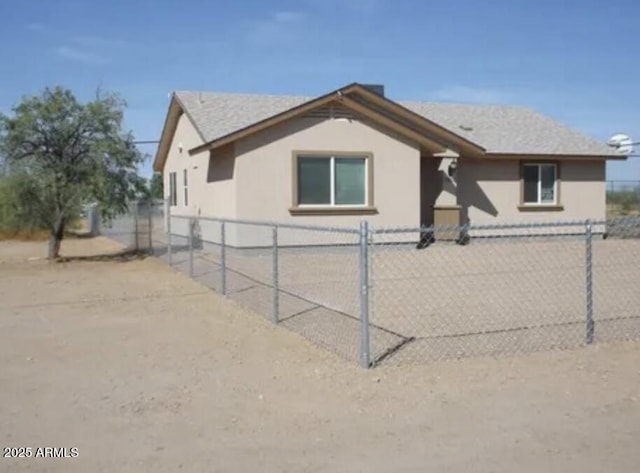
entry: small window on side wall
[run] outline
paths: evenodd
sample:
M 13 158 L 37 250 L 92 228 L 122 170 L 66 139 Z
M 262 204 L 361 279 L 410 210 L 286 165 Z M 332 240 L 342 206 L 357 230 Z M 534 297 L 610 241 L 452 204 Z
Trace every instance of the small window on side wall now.
M 184 199 L 184 207 L 188 206 L 188 173 L 187 169 L 183 169 L 183 179 Z
M 558 205 L 557 164 L 553 163 L 525 163 L 522 170 L 523 182 L 523 205 Z
M 169 174 L 169 197 L 170 205 L 172 206 L 176 206 L 177 204 L 177 177 L 176 172 L 172 172 L 170 173 Z

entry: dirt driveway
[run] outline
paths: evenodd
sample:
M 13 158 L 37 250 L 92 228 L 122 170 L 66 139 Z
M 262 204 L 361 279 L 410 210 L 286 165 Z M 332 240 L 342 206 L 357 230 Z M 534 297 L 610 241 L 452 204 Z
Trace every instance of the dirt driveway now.
M 0 447 L 77 447 L 78 458 L 0 458 L 0 471 L 95 472 L 307 472 L 330 471 L 352 472 L 427 471 L 468 472 L 636 472 L 640 461 L 640 344 L 600 345 L 573 351 L 539 353 L 523 357 L 479 358 L 414 366 L 388 366 L 366 371 L 311 346 L 307 341 L 235 305 L 154 259 L 128 261 L 49 263 L 31 257 L 43 257 L 43 244 L 3 242 L 0 251 Z M 63 254 L 88 254 L 114 250 L 116 246 L 106 239 L 66 241 Z

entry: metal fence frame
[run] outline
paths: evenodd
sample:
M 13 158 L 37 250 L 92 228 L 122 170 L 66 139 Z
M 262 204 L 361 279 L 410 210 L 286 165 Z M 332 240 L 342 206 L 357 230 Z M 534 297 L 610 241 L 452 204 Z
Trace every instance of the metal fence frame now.
M 370 293 L 372 289 L 370 276 L 371 268 L 370 252 L 374 235 L 413 232 L 425 232 L 434 231 L 433 227 L 382 229 L 370 228 L 368 221 L 362 221 L 358 228 L 332 227 L 217 218 L 205 218 L 205 220 L 219 222 L 221 230 L 221 256 L 222 294 L 226 295 L 226 273 L 227 269 L 226 256 L 225 227 L 231 224 L 252 225 L 271 228 L 271 271 L 272 305 L 270 319 L 274 324 L 278 324 L 280 319 L 279 306 L 280 291 L 279 280 L 279 229 L 286 228 L 313 231 L 339 232 L 359 235 L 359 300 L 360 307 L 359 316 L 360 320 L 359 347 L 359 363 L 364 368 L 370 368 L 374 360 L 371 359 L 371 340 L 369 328 Z M 585 291 L 586 297 L 584 310 L 585 336 L 584 344 L 593 344 L 596 327 L 593 300 L 593 229 L 594 225 L 607 225 L 607 220 L 583 220 L 570 222 L 522 224 L 488 225 L 462 226 L 459 231 L 480 230 L 522 230 L 570 227 L 581 227 L 580 235 L 584 235 L 585 249 L 584 267 L 585 271 Z M 193 277 L 193 229 L 197 218 L 193 217 L 172 215 L 168 220 L 172 218 L 188 220 L 189 234 L 189 274 Z M 171 229 L 167 232 L 168 247 L 171 247 Z
M 228 243 L 227 231 L 230 225 L 249 225 L 264 228 L 269 232 L 269 244 L 263 247 L 269 256 L 264 260 L 270 263 L 269 280 L 264 285 L 270 289 L 270 306 L 268 316 L 273 324 L 282 323 L 281 299 L 286 292 L 281 284 L 281 253 L 284 247 L 281 238 L 282 231 L 287 229 L 321 233 L 352 235 L 357 246 L 358 276 L 358 293 L 353 300 L 358 300 L 359 312 L 351 318 L 358 321 L 358 338 L 357 357 L 361 368 L 368 368 L 380 362 L 372 353 L 372 330 L 379 328 L 373 325 L 370 312 L 372 307 L 372 294 L 376 280 L 373 276 L 373 254 L 383 245 L 392 245 L 400 243 L 380 243 L 380 238 L 407 233 L 425 235 L 444 229 L 432 227 L 372 228 L 367 221 L 362 221 L 358 227 L 317 226 L 288 223 L 174 215 L 168 201 L 162 202 L 146 202 L 133 202 L 129 208 L 134 227 L 133 233 L 136 250 L 147 249 L 153 251 L 152 229 L 155 224 L 151 211 L 163 205 L 164 233 L 166 247 L 165 260 L 172 266 L 175 262 L 174 240 L 186 238 L 187 272 L 193 279 L 195 272 L 194 254 L 199 244 L 195 230 L 201 222 L 218 222 L 220 231 L 216 237 L 219 241 L 219 269 L 220 285 L 216 288 L 223 296 L 229 296 L 228 279 L 229 268 L 228 249 L 237 249 Z M 606 231 L 615 224 L 633 225 L 636 230 L 640 228 L 640 217 L 626 217 L 614 220 L 583 220 L 568 222 L 489 225 L 465 225 L 453 228 L 462 235 L 468 235 L 472 232 L 485 230 L 506 231 L 539 231 L 544 236 L 544 229 L 569 232 L 556 234 L 555 237 L 567 236 L 584 239 L 584 338 L 583 344 L 588 345 L 594 343 L 598 320 L 594 316 L 594 254 L 593 244 L 596 228 L 606 228 L 602 237 L 607 238 Z M 186 235 L 176 233 L 171 221 L 186 221 Z M 139 231 L 142 223 L 147 226 L 148 241 L 144 241 L 144 231 Z M 455 243 L 464 244 L 468 243 L 461 240 Z M 639 234 L 632 237 L 640 238 Z

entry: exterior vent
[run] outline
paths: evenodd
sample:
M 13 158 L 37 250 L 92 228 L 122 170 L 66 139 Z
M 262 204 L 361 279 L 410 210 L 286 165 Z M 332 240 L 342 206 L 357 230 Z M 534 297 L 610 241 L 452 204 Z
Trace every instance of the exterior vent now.
M 332 103 L 325 106 L 316 109 L 309 112 L 305 115 L 308 118 L 337 119 L 346 119 L 353 120 L 358 118 L 352 111 L 337 103 Z

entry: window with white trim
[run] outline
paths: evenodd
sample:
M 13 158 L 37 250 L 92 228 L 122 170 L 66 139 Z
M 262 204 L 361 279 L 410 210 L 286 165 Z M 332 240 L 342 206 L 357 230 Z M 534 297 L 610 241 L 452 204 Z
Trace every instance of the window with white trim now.
M 369 161 L 366 156 L 313 156 L 299 155 L 297 159 L 297 203 L 299 207 L 328 206 L 334 207 L 349 206 L 367 206 L 369 192 L 368 171 Z
M 170 172 L 169 175 L 169 193 L 170 205 L 172 206 L 176 206 L 177 204 L 177 177 L 176 172 Z
M 557 165 L 554 163 L 527 163 L 523 165 L 523 203 L 526 205 L 551 205 L 557 203 Z
M 183 169 L 183 180 L 184 200 L 184 207 L 188 206 L 188 174 L 187 169 Z

